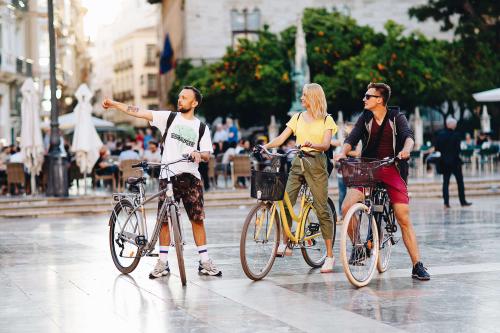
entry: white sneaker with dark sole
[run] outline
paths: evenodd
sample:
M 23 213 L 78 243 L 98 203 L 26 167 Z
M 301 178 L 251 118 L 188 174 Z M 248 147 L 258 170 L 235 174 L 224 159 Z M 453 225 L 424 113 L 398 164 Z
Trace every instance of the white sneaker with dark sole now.
M 151 279 L 159 278 L 170 274 L 170 270 L 168 265 L 168 261 L 167 263 L 162 262 L 159 258 L 153 270 L 150 272 L 149 277 Z
M 211 276 L 222 276 L 222 272 L 218 269 L 217 268 L 211 259 L 207 260 L 209 261 L 203 262 L 199 261 L 199 266 L 198 268 L 199 274 Z

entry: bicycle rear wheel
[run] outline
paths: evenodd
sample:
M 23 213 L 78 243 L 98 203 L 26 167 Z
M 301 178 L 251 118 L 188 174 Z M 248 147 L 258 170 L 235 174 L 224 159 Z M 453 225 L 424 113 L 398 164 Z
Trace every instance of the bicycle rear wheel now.
M 311 205 L 306 212 L 306 216 L 304 224 L 304 240 L 301 245 L 301 250 L 303 257 L 307 264 L 313 268 L 320 268 L 323 264 L 325 260 L 327 252 L 325 240 L 322 236 L 320 228 L 320 223 L 315 210 Z
M 240 259 L 243 270 L 248 278 L 256 281 L 265 277 L 270 271 L 275 260 L 277 250 L 280 238 L 280 222 L 277 211 L 274 217 L 274 221 L 271 220 L 271 204 L 261 202 L 252 208 L 246 218 L 241 235 L 240 244 Z
M 179 269 L 179 273 L 181 280 L 182 285 L 185 286 L 187 282 L 183 253 L 183 246 L 184 246 L 181 232 L 179 214 L 175 205 L 171 204 L 169 207 L 170 217 L 170 223 L 172 224 L 172 228 L 176 253 L 177 260 Z
M 325 242 L 321 234 L 319 221 L 313 207 L 311 207 L 307 214 L 306 222 L 304 226 L 304 233 L 308 238 L 312 236 L 314 237 L 305 241 L 304 240 L 301 250 L 304 259 L 308 265 L 314 268 L 320 268 L 323 264 L 327 255 Z M 334 245 L 336 236 L 336 223 L 337 217 L 335 207 L 333 202 L 329 197 L 327 207 L 333 222 L 333 228 L 332 249 Z
M 372 216 L 368 212 L 368 207 L 361 203 L 357 203 L 350 208 L 345 217 L 341 235 L 341 242 L 340 246 L 341 258 L 345 274 L 350 282 L 357 287 L 362 287 L 367 285 L 372 279 L 377 263 L 379 251 L 378 232 L 376 222 Z
M 114 207 L 109 220 L 109 241 L 111 257 L 116 267 L 121 273 L 126 274 L 131 273 L 137 266 L 141 258 L 141 249 L 135 244 L 134 244 L 124 239 L 131 237 L 125 237 L 125 233 L 130 236 L 133 235 L 138 235 L 138 225 L 140 220 L 140 216 L 138 212 L 132 213 L 134 207 L 130 201 L 126 200 L 120 200 Z M 126 222 L 129 215 L 130 219 Z
M 332 216 L 333 226 L 333 231 L 332 248 L 335 244 L 336 236 L 336 229 L 337 215 L 335 206 L 332 200 L 328 196 L 328 207 L 330 214 L 331 218 Z
M 379 258 L 377 264 L 377 268 L 380 274 L 381 273 L 385 272 L 388 268 L 392 252 L 394 237 L 392 231 L 391 233 L 386 230 L 386 227 L 392 226 L 395 222 L 394 212 L 392 208 L 388 205 L 385 209 L 387 210 L 387 214 L 385 214 L 381 217 L 380 230 L 379 232 L 380 236 L 380 245 Z M 383 219 L 389 219 L 386 221 Z

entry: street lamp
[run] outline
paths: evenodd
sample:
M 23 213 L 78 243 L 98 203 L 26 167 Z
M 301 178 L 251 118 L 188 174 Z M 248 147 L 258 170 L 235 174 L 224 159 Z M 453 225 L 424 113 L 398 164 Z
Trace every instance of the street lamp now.
M 50 72 L 51 109 L 51 123 L 50 146 L 48 156 L 49 165 L 48 185 L 46 193 L 49 196 L 64 197 L 68 196 L 68 177 L 66 165 L 60 147 L 60 135 L 58 119 L 58 103 L 56 94 L 57 90 L 56 74 L 55 69 L 56 65 L 55 52 L 55 36 L 54 25 L 53 0 L 48 0 L 48 24 L 49 40 L 50 60 L 49 64 Z

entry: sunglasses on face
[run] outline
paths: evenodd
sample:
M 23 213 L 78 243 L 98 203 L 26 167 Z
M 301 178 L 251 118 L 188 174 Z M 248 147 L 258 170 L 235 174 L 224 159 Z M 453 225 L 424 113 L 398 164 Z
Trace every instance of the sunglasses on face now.
M 382 96 L 375 95 L 365 94 L 364 97 L 364 99 L 368 100 L 372 97 L 376 97 L 377 98 Z

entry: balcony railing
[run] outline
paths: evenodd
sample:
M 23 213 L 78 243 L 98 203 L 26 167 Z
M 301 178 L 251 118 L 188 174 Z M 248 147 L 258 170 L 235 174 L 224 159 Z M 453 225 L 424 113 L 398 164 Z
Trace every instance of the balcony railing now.
M 114 67 L 114 71 L 116 72 L 128 69 L 133 67 L 133 64 L 131 60 L 126 60 L 115 64 Z
M 113 93 L 113 99 L 119 102 L 122 102 L 132 100 L 134 99 L 134 95 L 133 95 L 132 91 L 123 91 L 125 92 L 121 92 Z
M 158 93 L 157 90 L 149 90 L 141 97 L 146 98 L 154 98 L 158 97 Z

